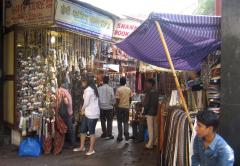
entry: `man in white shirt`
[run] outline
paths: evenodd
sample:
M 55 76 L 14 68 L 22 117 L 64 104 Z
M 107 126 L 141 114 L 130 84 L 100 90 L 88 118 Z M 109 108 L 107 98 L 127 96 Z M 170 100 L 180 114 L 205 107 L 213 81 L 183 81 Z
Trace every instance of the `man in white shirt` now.
M 101 121 L 102 131 L 103 132 L 101 137 L 103 138 L 114 139 L 114 137 L 112 134 L 112 130 L 113 112 L 113 106 L 115 103 L 114 91 L 113 88 L 108 85 L 109 81 L 109 77 L 108 76 L 104 76 L 103 81 L 103 85 L 98 88 L 99 95 L 100 111 L 100 117 Z M 106 126 L 106 120 L 107 122 L 107 129 Z

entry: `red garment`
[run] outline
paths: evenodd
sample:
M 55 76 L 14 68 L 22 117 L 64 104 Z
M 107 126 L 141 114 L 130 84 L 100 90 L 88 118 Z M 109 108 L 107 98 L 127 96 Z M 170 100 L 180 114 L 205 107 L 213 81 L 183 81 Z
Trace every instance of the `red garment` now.
M 65 134 L 67 131 L 67 127 L 62 118 L 59 114 L 60 110 L 60 104 L 63 97 L 67 97 L 69 103 L 68 106 L 68 114 L 71 115 L 72 115 L 73 112 L 72 107 L 72 98 L 70 94 L 67 89 L 61 87 L 57 90 L 56 99 L 56 108 L 55 112 L 56 117 L 55 122 L 55 133 L 53 141 L 53 146 L 54 148 L 53 152 L 55 155 L 59 154 L 62 150 L 64 143 L 65 138 Z
M 58 89 L 56 95 L 56 100 L 55 119 L 55 132 L 53 140 L 51 136 L 49 136 L 46 140 L 44 137 L 43 142 L 43 147 L 44 151 L 46 154 L 50 153 L 50 152 L 53 146 L 53 152 L 55 155 L 59 154 L 62 150 L 64 143 L 65 135 L 67 131 L 67 126 L 64 122 L 62 118 L 59 114 L 60 110 L 60 104 L 63 97 L 65 97 L 67 98 L 69 103 L 68 106 L 68 114 L 71 116 L 73 114 L 72 105 L 72 98 L 68 90 L 61 87 L 61 88 Z
M 49 154 L 51 152 L 52 146 L 52 137 L 48 137 L 47 140 L 44 136 L 43 138 L 43 149 L 45 154 Z
M 141 92 L 142 90 L 142 80 L 141 73 L 139 73 L 138 78 L 138 91 Z
M 60 104 L 63 97 L 67 97 L 69 104 L 67 105 L 68 109 L 68 114 L 71 116 L 73 114 L 72 103 L 72 99 L 71 95 L 68 90 L 61 87 L 57 90 L 56 97 L 56 109 L 59 110 L 60 108 Z
M 56 155 L 60 153 L 61 153 L 63 145 L 64 145 L 65 135 L 66 134 L 63 134 L 58 131 L 56 131 L 53 143 L 54 148 L 53 152 L 55 156 Z

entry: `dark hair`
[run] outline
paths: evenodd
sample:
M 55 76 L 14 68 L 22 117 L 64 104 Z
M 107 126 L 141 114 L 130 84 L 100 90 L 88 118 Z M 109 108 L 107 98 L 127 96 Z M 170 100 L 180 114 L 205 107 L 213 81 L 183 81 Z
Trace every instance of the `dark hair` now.
M 69 89 L 69 86 L 67 78 L 63 78 L 65 79 L 62 79 L 61 83 L 61 87 L 65 89 Z
M 156 84 L 154 79 L 153 78 L 149 78 L 148 80 L 147 78 L 147 83 L 149 83 L 153 86 L 155 86 L 155 84 Z
M 94 78 L 91 76 L 86 76 L 88 77 L 84 77 L 82 80 L 87 82 L 87 88 L 88 86 L 91 87 L 93 89 L 96 96 L 97 97 L 99 97 L 98 90 L 97 91 L 97 86 L 95 84 Z
M 205 127 L 210 127 L 212 126 L 214 131 L 216 131 L 218 128 L 219 122 L 218 115 L 215 113 L 211 111 L 205 110 L 203 111 L 198 112 L 197 117 L 197 121 L 199 121 L 199 122 L 204 124 L 205 125 L 207 126 Z
M 121 77 L 120 80 L 120 85 L 122 86 L 126 85 L 126 77 Z
M 103 78 L 103 82 L 104 84 L 108 84 L 109 82 L 109 76 L 104 76 Z

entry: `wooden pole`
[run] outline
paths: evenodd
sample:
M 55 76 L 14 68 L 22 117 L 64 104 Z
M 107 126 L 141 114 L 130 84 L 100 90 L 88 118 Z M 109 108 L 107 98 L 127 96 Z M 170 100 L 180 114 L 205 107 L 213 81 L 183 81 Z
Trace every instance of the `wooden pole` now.
M 188 119 L 190 127 L 193 133 L 194 131 L 194 129 L 191 118 L 189 114 L 189 113 L 186 102 L 181 89 L 178 78 L 177 77 L 175 69 L 173 64 L 172 61 L 168 48 L 167 44 L 164 37 L 160 24 L 158 21 L 155 21 L 156 26 L 159 33 L 160 38 L 164 48 L 166 55 L 168 61 L 172 72 L 173 73 L 173 77 L 174 77 L 178 92 L 179 96 L 180 96 L 181 102 L 183 105 L 183 107 Z

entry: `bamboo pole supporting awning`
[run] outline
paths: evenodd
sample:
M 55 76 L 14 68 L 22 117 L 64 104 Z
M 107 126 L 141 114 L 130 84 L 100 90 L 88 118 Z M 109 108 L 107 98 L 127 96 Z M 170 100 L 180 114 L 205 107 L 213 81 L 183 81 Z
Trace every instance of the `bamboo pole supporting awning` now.
M 162 44 L 164 48 L 165 53 L 171 69 L 176 85 L 181 101 L 182 104 L 185 112 L 188 119 L 191 130 L 194 131 L 194 129 L 191 118 L 189 114 L 189 109 L 188 111 L 187 105 L 185 99 L 183 95 L 182 89 L 181 89 L 179 81 L 177 77 L 176 73 L 172 60 L 171 55 L 170 55 L 168 47 L 163 34 L 160 24 L 158 21 L 155 21 L 156 26 L 159 34 L 159 36 L 161 40 Z

